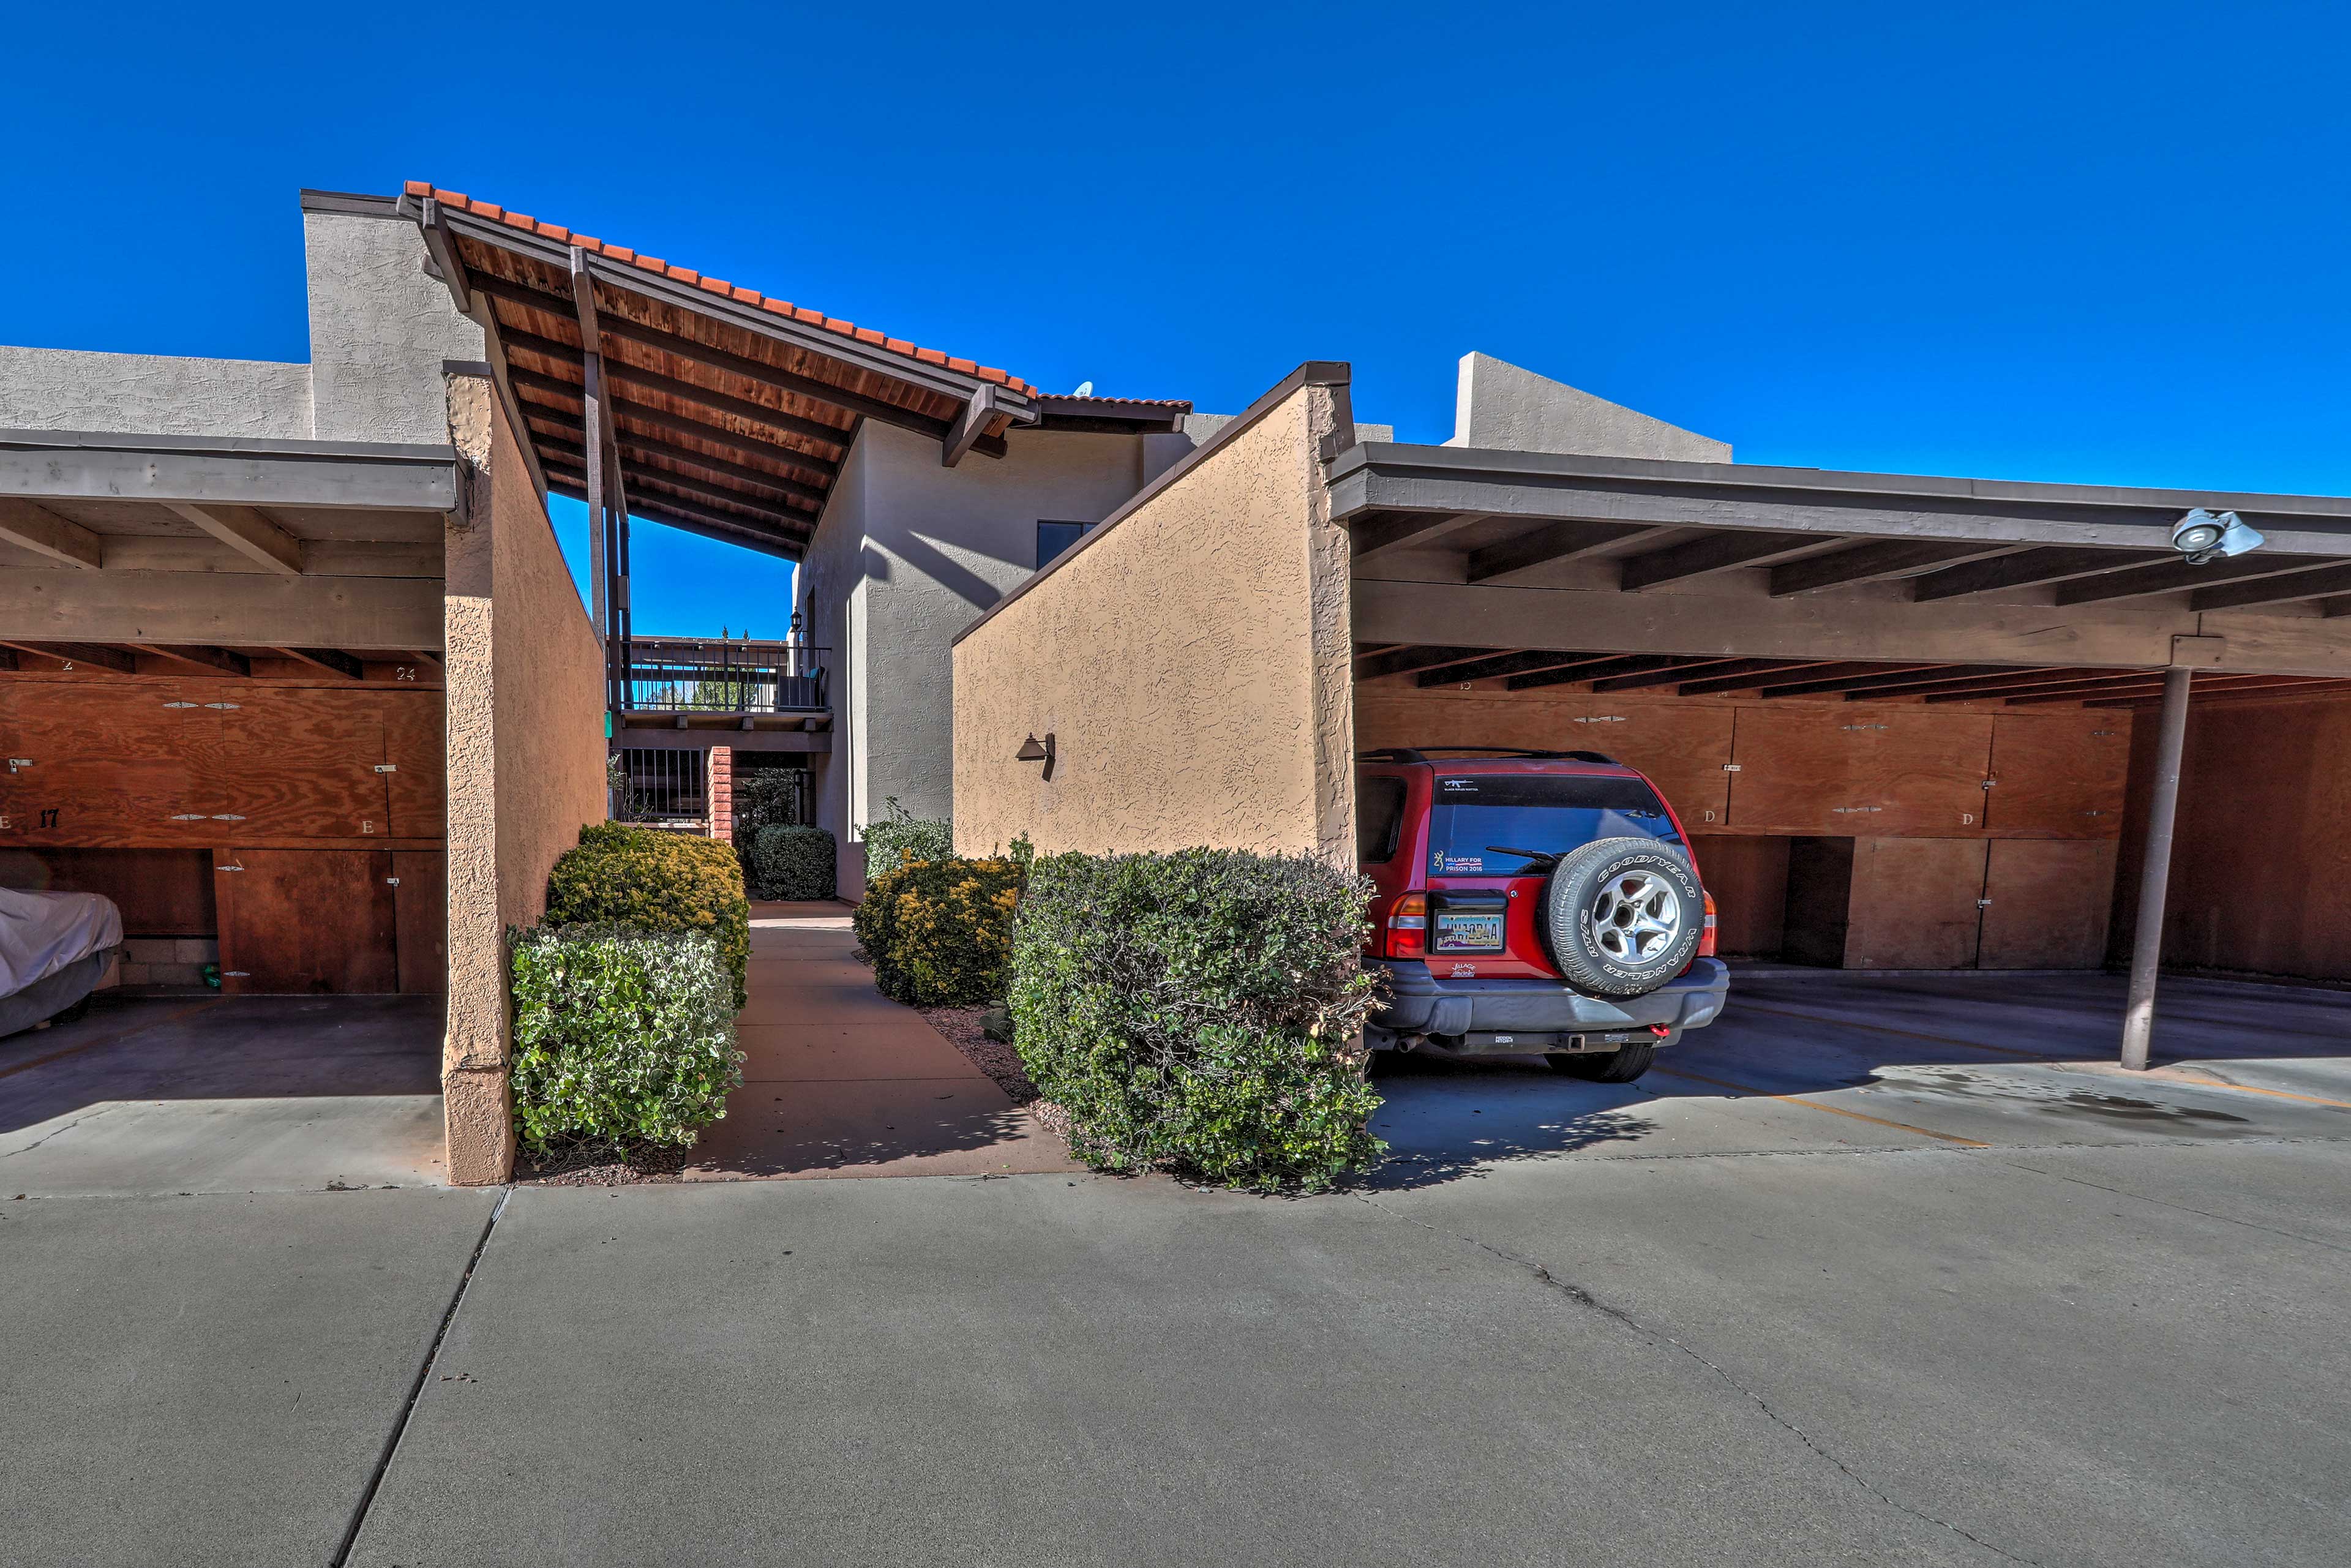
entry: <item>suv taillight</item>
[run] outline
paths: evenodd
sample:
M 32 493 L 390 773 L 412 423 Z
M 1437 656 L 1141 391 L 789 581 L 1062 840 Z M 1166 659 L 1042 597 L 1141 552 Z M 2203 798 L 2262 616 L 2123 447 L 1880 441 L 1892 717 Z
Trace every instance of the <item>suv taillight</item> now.
M 1711 957 L 1717 956 L 1717 906 L 1711 894 L 1704 894 L 1704 916 L 1701 938 L 1695 956 Z
M 1390 958 L 1419 959 L 1426 956 L 1427 903 L 1424 894 L 1408 893 L 1397 898 L 1389 910 L 1385 923 L 1384 956 Z

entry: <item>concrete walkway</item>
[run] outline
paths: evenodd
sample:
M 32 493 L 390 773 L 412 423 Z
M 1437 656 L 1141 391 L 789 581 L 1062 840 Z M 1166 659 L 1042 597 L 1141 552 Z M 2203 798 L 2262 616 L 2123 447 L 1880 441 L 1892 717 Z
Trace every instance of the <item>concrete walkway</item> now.
M 975 1176 L 1075 1171 L 1060 1145 L 917 1013 L 879 995 L 871 968 L 854 959 L 850 912 L 844 904 L 765 903 L 753 905 L 747 1005 L 738 1019 L 738 1045 L 747 1057 L 744 1084 L 730 1097 L 726 1118 L 705 1132 L 685 1176 L 701 1181 L 776 1176 Z

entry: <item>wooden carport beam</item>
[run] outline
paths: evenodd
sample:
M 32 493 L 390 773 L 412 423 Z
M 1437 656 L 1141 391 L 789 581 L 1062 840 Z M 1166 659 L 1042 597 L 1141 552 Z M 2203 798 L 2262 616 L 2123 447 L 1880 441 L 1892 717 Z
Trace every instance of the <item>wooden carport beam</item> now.
M 2294 573 L 2341 563 L 2341 558 L 2273 555 L 2262 553 L 2198 566 L 2178 560 L 2073 580 L 2057 587 L 2054 602 L 2062 606 L 2145 597 L 2284 577 Z
M 1711 661 L 1670 655 L 1633 655 L 1613 657 L 1575 666 L 1510 676 L 1505 683 L 1507 691 L 1520 691 L 1656 669 L 1681 668 Z
M 1939 706 L 1956 702 L 1997 699 L 2011 701 L 2062 701 L 2120 686 L 2161 680 L 2161 671 L 2142 670 L 2075 670 L 2068 672 L 2043 671 L 2030 678 L 1990 682 L 1968 691 L 1946 691 L 1923 697 L 1925 705 Z
M 1594 693 L 1628 691 L 1670 685 L 1677 685 L 1677 695 L 1690 695 L 1764 685 L 1776 675 L 1792 669 L 1813 668 L 1812 662 L 1738 658 L 1711 661 L 1701 680 L 1686 679 L 1693 671 L 1683 667 L 1611 677 L 1594 683 Z
M 1764 566 L 1845 541 L 1835 537 L 1813 534 L 1722 532 L 1702 536 L 1665 549 L 1625 559 L 1620 587 L 1625 591 L 1637 591 L 1729 569 Z
M 1499 652 L 1493 648 L 1448 645 L 1408 645 L 1359 658 L 1355 673 L 1359 679 L 1370 679 L 1386 675 L 1415 673 L 1449 664 L 1492 657 Z
M 1939 698 L 1965 701 L 1980 695 L 2144 674 L 2127 667 L 2094 668 L 2056 666 L 2011 667 L 1995 675 L 1938 679 L 1903 686 L 1889 695 L 1903 699 L 1923 699 L 1931 703 Z M 1869 700 L 1879 693 L 1849 693 L 1847 700 Z
M 246 656 L 225 648 L 184 645 L 175 646 L 135 643 L 125 644 L 136 652 L 238 677 L 250 677 L 250 662 Z
M 301 543 L 253 507 L 227 505 L 200 506 L 184 502 L 166 502 L 167 507 L 184 520 L 259 564 L 289 577 L 302 574 Z
M 1514 572 L 1577 558 L 1609 545 L 1671 531 L 1630 524 L 1568 520 L 1536 528 L 1525 534 L 1468 553 L 1466 580 L 1475 583 L 1494 580 Z
M 2351 566 L 2340 566 L 2320 570 L 2302 572 L 2284 577 L 2204 589 L 2190 595 L 2189 607 L 2198 612 L 2236 609 L 2318 598 L 2351 591 Z
M 743 434 L 733 429 L 632 402 L 616 411 L 616 437 L 624 440 L 648 440 L 621 422 L 642 425 L 672 436 L 705 442 L 747 456 L 787 463 L 829 480 L 838 473 L 838 463 L 799 449 Z M 579 384 L 518 368 L 509 372 L 517 392 L 530 394 L 520 399 L 527 418 L 547 418 L 578 430 L 583 415 L 579 409 L 558 405 L 552 398 L 575 405 L 582 402 L 584 389 Z
M 605 379 L 683 401 L 711 411 L 847 449 L 854 432 L 609 358 L 604 362 Z M 569 346 L 512 328 L 501 333 L 507 346 L 569 368 L 578 363 L 578 352 Z M 581 387 L 549 375 L 517 370 L 517 385 L 552 390 L 576 401 L 583 395 Z M 631 401 L 629 415 L 653 423 L 657 415 L 675 422 L 683 416 L 648 408 L 643 402 Z M 738 443 L 747 438 L 714 424 L 710 439 L 730 436 Z M 614 324 L 606 323 L 604 335 L 621 336 Z
M 131 654 L 121 650 L 93 644 L 0 641 L 0 646 L 61 664 L 68 670 L 82 664 L 114 674 L 136 674 L 136 660 Z
M 2094 700 L 2144 698 L 2161 694 L 2166 672 L 2147 670 L 2132 680 L 2088 685 L 2068 692 L 2051 688 L 2005 698 L 2003 706 L 2021 706 L 2082 704 Z M 2199 672 L 2197 692 L 2220 695 L 2232 692 L 2302 686 L 2313 684 L 2300 677 L 2250 674 L 2215 674 Z
M 1595 655 L 1590 653 L 1533 650 L 1504 653 L 1442 669 L 1426 672 L 1417 677 L 1417 685 L 1430 687 L 1479 679 L 1509 676 L 1517 677 L 1539 672 L 1569 670 L 1611 662 L 1615 655 Z M 1579 678 L 1571 674 L 1561 677 L 1566 679 Z
M 1352 555 L 1357 562 L 1385 550 L 1438 544 L 1447 536 L 1487 519 L 1488 513 L 1412 512 L 1386 515 L 1355 524 L 1351 530 Z
M 323 672 L 353 680 L 360 679 L 364 674 L 361 661 L 346 653 L 332 649 L 267 645 L 270 652 L 311 666 Z
M 2086 548 L 2039 548 L 1944 569 L 1913 579 L 1913 601 L 1925 602 L 1999 590 L 2035 586 L 2176 559 L 2176 554 Z
M 622 427 L 614 433 L 624 461 L 632 453 L 696 466 L 716 476 L 733 478 L 820 507 L 827 492 L 794 478 L 642 435 Z M 563 440 L 571 449 L 584 453 L 584 432 L 572 415 L 533 403 L 527 409 L 534 437 L 543 441 Z M 554 434 L 538 426 L 553 427 Z
M 1755 659 L 1743 661 L 1749 667 L 1742 671 L 1719 670 L 1700 680 L 1677 684 L 1677 695 L 1688 696 L 1751 689 L 1771 685 L 1799 670 L 1812 675 L 1855 674 L 1884 670 L 1886 666 L 1881 664 L 1844 663 L 1799 659 Z
M 104 566 L 104 547 L 101 536 L 31 502 L 13 497 L 0 497 L 0 540 L 67 565 L 91 570 Z
M 1938 541 L 1890 539 L 1864 542 L 1834 552 L 1786 562 L 1771 569 L 1770 591 L 1773 597 L 1784 597 L 1824 589 L 1911 575 L 1929 568 L 1947 567 L 2019 552 L 2026 547 L 2011 544 L 1976 546 Z
M 1997 674 L 2012 667 L 1989 664 L 1959 665 L 1929 663 L 1910 664 L 1877 663 L 1852 674 L 1827 674 L 1804 671 L 1805 678 L 1786 684 L 1765 685 L 1760 695 L 1768 699 L 1852 691 L 1874 691 L 1967 675 Z

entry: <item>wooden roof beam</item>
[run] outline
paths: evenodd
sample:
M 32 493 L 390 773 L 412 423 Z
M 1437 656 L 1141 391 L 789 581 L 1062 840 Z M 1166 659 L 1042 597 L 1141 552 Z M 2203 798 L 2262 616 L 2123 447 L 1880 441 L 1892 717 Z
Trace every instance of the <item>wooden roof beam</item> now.
M 2190 610 L 2200 612 L 2246 608 L 2318 598 L 2351 591 L 2351 566 L 2337 566 L 2325 570 L 2297 572 L 2292 575 L 2205 589 L 2192 593 L 2189 601 Z
M 264 567 L 290 577 L 302 575 L 300 542 L 253 507 L 227 505 L 199 506 L 184 502 L 166 502 L 170 509 L 184 520 Z
M 1857 543 L 1846 549 L 1791 561 L 1771 568 L 1770 591 L 1772 597 L 1786 597 L 1822 590 L 1912 575 L 1925 570 L 2016 553 L 2026 547 L 2014 544 L 1969 545 L 1933 540 L 1881 539 Z
M 139 643 L 125 644 L 136 652 L 236 677 L 250 677 L 250 659 L 231 650 L 216 647 L 182 645 L 176 646 Z
M 2067 690 L 2051 689 L 2020 695 L 2005 699 L 2003 706 L 2045 706 L 2139 696 L 2158 697 L 2164 690 L 2163 671 L 2148 671 L 2133 678 L 2085 685 Z M 2262 689 L 2306 684 L 2302 677 L 2243 674 L 2211 674 L 2199 671 L 2192 681 L 2192 693 L 2199 697 L 2241 690 Z
M 1730 569 L 1763 566 L 1844 541 L 1832 535 L 1740 531 L 1711 533 L 1656 550 L 1625 559 L 1620 587 L 1631 593 Z
M 364 673 L 361 661 L 350 654 L 335 649 L 265 645 L 272 653 L 310 666 L 324 673 L 352 680 L 361 679 Z
M 697 466 L 711 474 L 761 486 L 820 507 L 826 497 L 825 490 L 792 477 L 638 434 L 631 430 L 617 431 L 615 439 L 624 454 L 635 452 L 649 457 L 662 457 Z M 538 439 L 554 439 L 535 427 L 542 423 L 559 428 L 572 449 L 584 452 L 584 434 L 579 422 L 566 413 L 533 404 L 528 413 Z
M 1902 685 L 1887 693 L 1863 692 L 1848 694 L 1848 700 L 1868 700 L 1882 695 L 1904 699 L 1922 699 L 1931 702 L 1942 696 L 1969 701 L 1981 693 L 2025 690 L 2035 686 L 2144 673 L 2123 667 L 2011 667 L 1998 674 L 1939 679 Z
M 1513 692 L 1653 670 L 1681 667 L 1709 661 L 1696 661 L 1677 655 L 1628 655 L 1609 658 L 1579 665 L 1513 675 L 1506 681 L 1506 689 Z
M 1913 601 L 1924 602 L 1999 590 L 2038 586 L 2178 559 L 2173 554 L 2091 548 L 2038 548 L 1932 571 L 1913 579 Z
M 775 365 L 634 322 L 614 314 L 600 319 L 601 336 L 629 342 L 860 414 L 881 419 L 938 439 L 946 436 L 950 423 Z M 532 286 L 482 275 L 473 280 L 477 291 L 506 302 L 558 316 L 570 316 L 569 301 L 563 296 Z M 607 276 L 606 284 L 619 288 L 622 285 Z
M 1882 669 L 1884 665 L 1855 663 L 1843 664 L 1816 660 L 1759 658 L 1740 662 L 1749 667 L 1739 671 L 1720 669 L 1702 679 L 1677 684 L 1676 695 L 1686 696 L 1709 695 L 1761 687 L 1784 678 L 1791 671 L 1804 671 L 1812 674 L 1856 673 Z
M 2005 667 L 1995 665 L 1955 665 L 1931 663 L 1908 664 L 1879 663 L 1856 674 L 1836 675 L 1805 671 L 1803 678 L 1790 683 L 1763 685 L 1760 695 L 1766 698 L 1800 696 L 1855 690 L 1877 690 L 1963 675 L 1998 674 Z
M 1484 582 L 1522 570 L 1574 559 L 1610 545 L 1669 531 L 1635 524 L 1573 520 L 1539 527 L 1517 537 L 1469 552 L 1466 573 L 1468 582 Z
M 2199 590 L 2279 578 L 2323 567 L 2343 565 L 2342 558 L 2275 555 L 2262 553 L 2197 566 L 2179 560 L 2069 581 L 2056 589 L 2055 603 L 2072 605 Z M 2291 588 L 2290 581 L 2276 586 Z
M 792 434 L 799 435 L 841 447 L 845 451 L 853 437 L 852 431 L 639 367 L 607 355 L 602 365 L 607 381 L 622 382 Z M 569 369 L 579 363 L 579 351 L 561 343 L 514 329 L 503 333 L 507 348 L 531 353 Z M 558 382 L 571 399 L 583 396 L 583 388 Z
M 710 525 L 731 528 L 747 538 L 774 540 L 779 533 L 794 546 L 803 544 L 813 529 L 799 519 L 780 513 L 724 512 L 692 497 L 642 487 L 635 500 L 638 515 L 653 518 L 655 506 L 673 514 L 687 516 Z M 550 465 L 550 474 L 560 474 L 568 483 L 564 492 L 584 499 L 585 471 L 569 456 L 559 455 Z M 745 505 L 738 497 L 726 497 L 726 505 Z
M 1355 521 L 1350 528 L 1353 558 L 1359 561 L 1384 551 L 1405 548 L 1418 548 L 1439 544 L 1445 537 L 1488 519 L 1488 513 L 1406 512 L 1374 515 L 1370 519 Z
M 2102 670 L 2038 671 L 2032 678 L 1984 682 L 1970 689 L 1944 689 L 1921 697 L 1928 706 L 1991 699 L 2008 700 L 2045 695 L 2060 695 L 2105 688 L 2119 684 L 2144 684 L 2152 681 L 2159 687 L 2162 671 L 2116 669 Z
M 704 441 L 748 456 L 782 461 L 829 480 L 839 472 L 834 461 L 732 430 L 636 402 L 614 400 L 615 427 L 625 439 L 630 424 L 644 425 L 682 438 Z M 531 410 L 543 410 L 578 428 L 583 421 L 581 411 L 557 406 L 550 399 L 561 398 L 572 403 L 583 403 L 584 388 L 559 379 L 517 369 L 511 373 L 516 386 Z M 612 379 L 607 374 L 607 394 L 611 394 Z
M 1426 688 L 1479 679 L 1510 676 L 1607 662 L 1613 655 L 1597 655 L 1592 653 L 1549 650 L 1525 650 L 1494 654 L 1471 662 L 1420 674 L 1416 684 Z
M 104 562 L 104 545 L 101 536 L 26 499 L 0 497 L 0 541 L 28 550 L 60 564 L 86 570 L 102 569 Z
M 0 640 L 0 646 L 60 664 L 68 672 L 86 666 L 111 674 L 131 674 L 137 672 L 135 657 L 128 652 L 98 644 L 38 643 Z
M 666 497 L 647 498 L 641 496 L 635 503 L 637 517 L 695 535 L 798 562 L 805 548 L 806 538 L 785 539 L 747 519 L 720 520 L 666 505 Z M 559 471 L 550 470 L 553 491 L 578 499 L 585 499 L 582 486 Z
M 1415 644 L 1359 658 L 1355 674 L 1360 680 L 1393 674 L 1411 674 L 1448 664 L 1492 657 L 1498 650 L 1486 647 Z
M 427 197 L 421 204 L 420 225 L 432 267 L 449 290 L 458 313 L 470 316 L 474 307 L 467 274 L 444 208 L 437 200 Z
M 982 383 L 974 392 L 942 439 L 942 461 L 944 467 L 954 468 L 967 455 L 1000 413 L 993 384 Z
M 656 469 L 640 464 L 632 466 L 629 475 L 642 486 L 661 486 L 704 500 L 740 507 L 760 519 L 812 528 L 816 515 L 813 510 L 802 512 L 782 509 L 791 503 L 765 504 L 763 500 L 666 470 Z M 585 450 L 580 444 L 541 436 L 555 462 L 586 477 Z
M 1687 677 L 1697 673 L 1708 677 L 1734 677 L 1764 665 L 1775 670 L 1787 667 L 1785 661 L 1745 659 L 1708 659 L 1670 668 L 1614 676 L 1593 682 L 1594 694 L 1631 691 L 1684 683 Z

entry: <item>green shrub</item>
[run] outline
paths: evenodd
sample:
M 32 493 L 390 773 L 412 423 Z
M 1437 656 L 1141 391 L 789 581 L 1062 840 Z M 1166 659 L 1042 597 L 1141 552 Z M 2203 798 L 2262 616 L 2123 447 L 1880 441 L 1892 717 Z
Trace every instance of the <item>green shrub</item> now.
M 1065 852 L 1034 863 L 1016 921 L 1009 998 L 1016 1048 L 1040 1093 L 1066 1113 L 1072 1152 L 1091 1166 L 1110 1171 L 1176 1170 L 1232 1186 L 1325 1187 L 1345 1172 L 1370 1167 L 1385 1147 L 1366 1126 L 1379 1102 L 1353 1043 L 1374 1000 L 1374 981 L 1360 964 L 1369 884 L 1311 858 L 1196 849 L 1172 853 L 1100 857 Z
M 759 829 L 797 821 L 806 773 L 796 768 L 747 767 L 738 754 L 733 777 L 731 804 L 732 837 L 738 852 L 747 858 L 754 846 Z
M 511 1078 L 516 1127 L 522 1145 L 538 1157 L 562 1145 L 694 1144 L 698 1129 L 723 1115 L 726 1093 L 741 1081 L 741 1056 L 734 1046 L 732 983 L 709 933 L 648 933 L 604 925 L 509 931 L 516 1047 Z
M 564 852 L 549 873 L 546 925 L 620 925 L 648 932 L 704 931 L 714 936 L 721 961 L 732 977 L 737 1009 L 745 1003 L 748 945 L 748 905 L 740 866 L 731 847 L 716 840 L 609 821 L 582 827 L 579 847 Z
M 835 896 L 837 844 L 832 833 L 821 828 L 804 825 L 771 825 L 759 829 L 752 849 L 753 884 L 759 898 L 785 900 L 821 900 Z
M 886 816 L 883 821 L 867 824 L 862 831 L 868 882 L 888 874 L 912 861 L 939 861 L 954 856 L 953 832 L 949 821 L 914 818 L 893 796 L 885 798 Z
M 856 936 L 872 960 L 878 988 L 892 999 L 915 1007 L 973 1007 L 1004 996 L 1014 914 L 1021 881 L 1019 868 L 1008 860 L 947 859 L 911 862 L 871 883 L 852 919 Z

